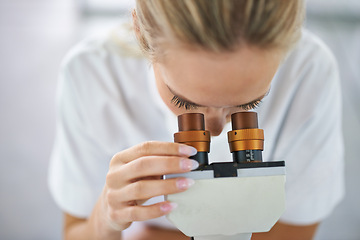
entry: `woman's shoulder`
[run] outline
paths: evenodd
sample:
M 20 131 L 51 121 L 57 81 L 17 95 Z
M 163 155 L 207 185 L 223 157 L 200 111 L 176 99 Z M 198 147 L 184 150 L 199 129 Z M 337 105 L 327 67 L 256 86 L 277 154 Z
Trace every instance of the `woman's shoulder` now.
M 101 35 L 91 36 L 84 39 L 71 48 L 64 57 L 60 67 L 60 75 L 65 77 L 66 81 L 70 81 L 74 84 L 81 88 L 86 85 L 95 87 L 99 92 L 100 88 L 109 91 L 112 89 L 131 88 L 135 85 L 140 86 L 146 81 L 146 77 L 148 73 L 149 63 L 136 49 L 135 43 L 131 42 L 130 39 L 133 38 L 131 31 L 127 30 L 123 27 L 119 27 Z
M 100 36 L 92 36 L 85 39 L 74 46 L 66 55 L 63 60 L 59 75 L 59 90 L 67 94 L 70 92 L 74 94 L 78 100 L 89 106 L 119 105 L 128 107 L 138 103 L 138 96 L 140 92 L 143 96 L 149 92 L 148 82 L 149 78 L 149 63 L 144 58 L 125 53 L 123 49 L 114 42 L 113 37 L 111 33 Z
M 294 48 L 288 55 L 280 67 L 277 73 L 276 81 L 286 84 L 290 84 L 294 86 L 306 85 L 310 87 L 318 87 L 331 83 L 330 78 L 337 82 L 338 74 L 338 67 L 337 62 L 333 54 L 326 44 L 317 36 L 308 30 L 303 29 L 301 39 Z
M 89 36 L 74 45 L 70 49 L 65 55 L 62 62 L 62 67 L 67 67 L 74 64 L 84 64 L 89 63 L 89 60 L 92 59 L 95 61 L 99 61 L 107 55 L 109 55 L 109 52 L 106 46 L 107 40 L 105 36 L 97 37 L 93 36 Z
M 337 65 L 334 55 L 324 41 L 316 35 L 307 29 L 302 29 L 302 35 L 300 40 L 296 46 L 291 52 L 287 58 L 292 61 L 293 64 L 296 63 L 304 65 L 317 65 L 317 66 L 321 65 L 325 67 L 328 66 L 333 66 L 333 67 Z
M 134 62 L 141 62 L 145 61 L 145 60 L 136 42 L 132 32 L 131 27 L 124 24 L 117 27 L 112 29 L 105 33 L 100 35 L 92 35 L 87 37 L 79 42 L 70 49 L 64 57 L 62 62 L 62 66 L 64 66 L 78 63 L 81 64 L 85 64 L 96 63 L 97 67 L 99 63 L 101 64 L 106 59 L 109 64 L 108 60 L 115 60 L 119 62 L 125 62 L 129 61 Z

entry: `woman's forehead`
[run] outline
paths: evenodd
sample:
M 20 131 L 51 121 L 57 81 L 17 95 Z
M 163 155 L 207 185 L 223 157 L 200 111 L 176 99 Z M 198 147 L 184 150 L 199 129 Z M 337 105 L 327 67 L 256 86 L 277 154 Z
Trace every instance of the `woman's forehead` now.
M 192 51 L 175 49 L 168 52 L 165 61 L 157 63 L 164 82 L 173 92 L 185 99 L 198 104 L 207 106 L 215 103 L 222 106 L 227 105 L 232 106 L 246 103 L 255 99 L 266 93 L 269 88 L 272 79 L 279 65 L 281 56 L 260 50 L 244 49 L 231 53 L 211 53 L 203 51 Z

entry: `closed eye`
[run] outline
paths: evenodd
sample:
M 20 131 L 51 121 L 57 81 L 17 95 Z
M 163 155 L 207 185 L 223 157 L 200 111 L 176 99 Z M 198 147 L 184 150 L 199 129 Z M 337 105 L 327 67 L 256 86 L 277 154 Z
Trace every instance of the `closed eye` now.
M 246 104 L 236 106 L 237 108 L 241 108 L 241 109 L 246 111 L 255 109 L 262 103 L 262 99 L 257 99 L 259 100 L 256 100 Z
M 203 107 L 203 106 L 187 101 L 182 99 L 178 96 L 174 95 L 172 99 L 171 98 L 171 103 L 173 103 L 176 107 L 181 108 L 183 108 L 187 110 L 192 110 L 200 108 L 198 107 Z M 255 109 L 263 102 L 261 101 L 263 100 L 259 99 L 245 104 L 234 106 L 237 108 L 247 111 Z
M 196 104 L 186 101 L 175 95 L 174 95 L 172 99 L 171 98 L 171 103 L 173 103 L 176 107 L 181 108 L 185 108 L 187 110 L 191 110 L 199 108 L 200 106 Z
M 175 106 L 179 108 L 183 108 L 187 110 L 191 110 L 200 108 L 201 107 L 205 107 L 207 106 L 200 105 L 183 99 L 177 95 L 173 93 L 173 91 L 168 87 L 170 91 L 173 95 L 172 100 L 171 98 L 171 103 L 175 105 Z M 255 109 L 262 103 L 262 99 L 268 95 L 270 90 L 270 88 L 264 95 L 257 99 L 248 103 L 235 106 L 233 107 L 239 108 L 242 110 L 248 111 L 254 109 Z

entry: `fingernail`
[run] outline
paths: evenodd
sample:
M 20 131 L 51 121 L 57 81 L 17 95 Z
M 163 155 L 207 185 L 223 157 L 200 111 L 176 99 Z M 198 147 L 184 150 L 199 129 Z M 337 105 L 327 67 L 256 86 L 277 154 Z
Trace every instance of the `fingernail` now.
M 180 161 L 180 165 L 181 169 L 188 171 L 197 169 L 199 167 L 199 163 L 197 161 L 190 159 L 183 159 Z
M 192 156 L 196 154 L 197 152 L 196 148 L 192 147 L 193 146 L 184 145 L 180 145 L 179 148 L 179 152 L 181 155 Z
M 178 189 L 183 190 L 187 189 L 193 185 L 194 185 L 195 181 L 193 179 L 185 178 L 181 178 L 177 180 L 176 184 L 178 188 Z
M 169 212 L 174 209 L 178 206 L 176 203 L 172 203 L 169 202 L 165 203 L 160 206 L 160 210 L 164 212 Z

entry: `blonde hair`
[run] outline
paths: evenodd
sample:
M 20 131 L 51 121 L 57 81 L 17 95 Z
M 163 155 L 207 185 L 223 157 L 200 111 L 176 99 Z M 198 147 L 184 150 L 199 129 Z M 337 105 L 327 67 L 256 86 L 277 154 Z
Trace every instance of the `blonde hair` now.
M 303 21 L 304 11 L 303 0 L 136 0 L 136 4 L 134 20 L 134 27 L 137 32 L 137 38 L 142 52 L 149 58 L 153 60 L 160 55 L 165 45 L 176 43 L 208 50 L 215 52 L 226 51 L 231 51 L 244 45 L 254 46 L 263 49 L 273 49 L 288 50 L 296 43 L 301 34 L 301 26 Z

